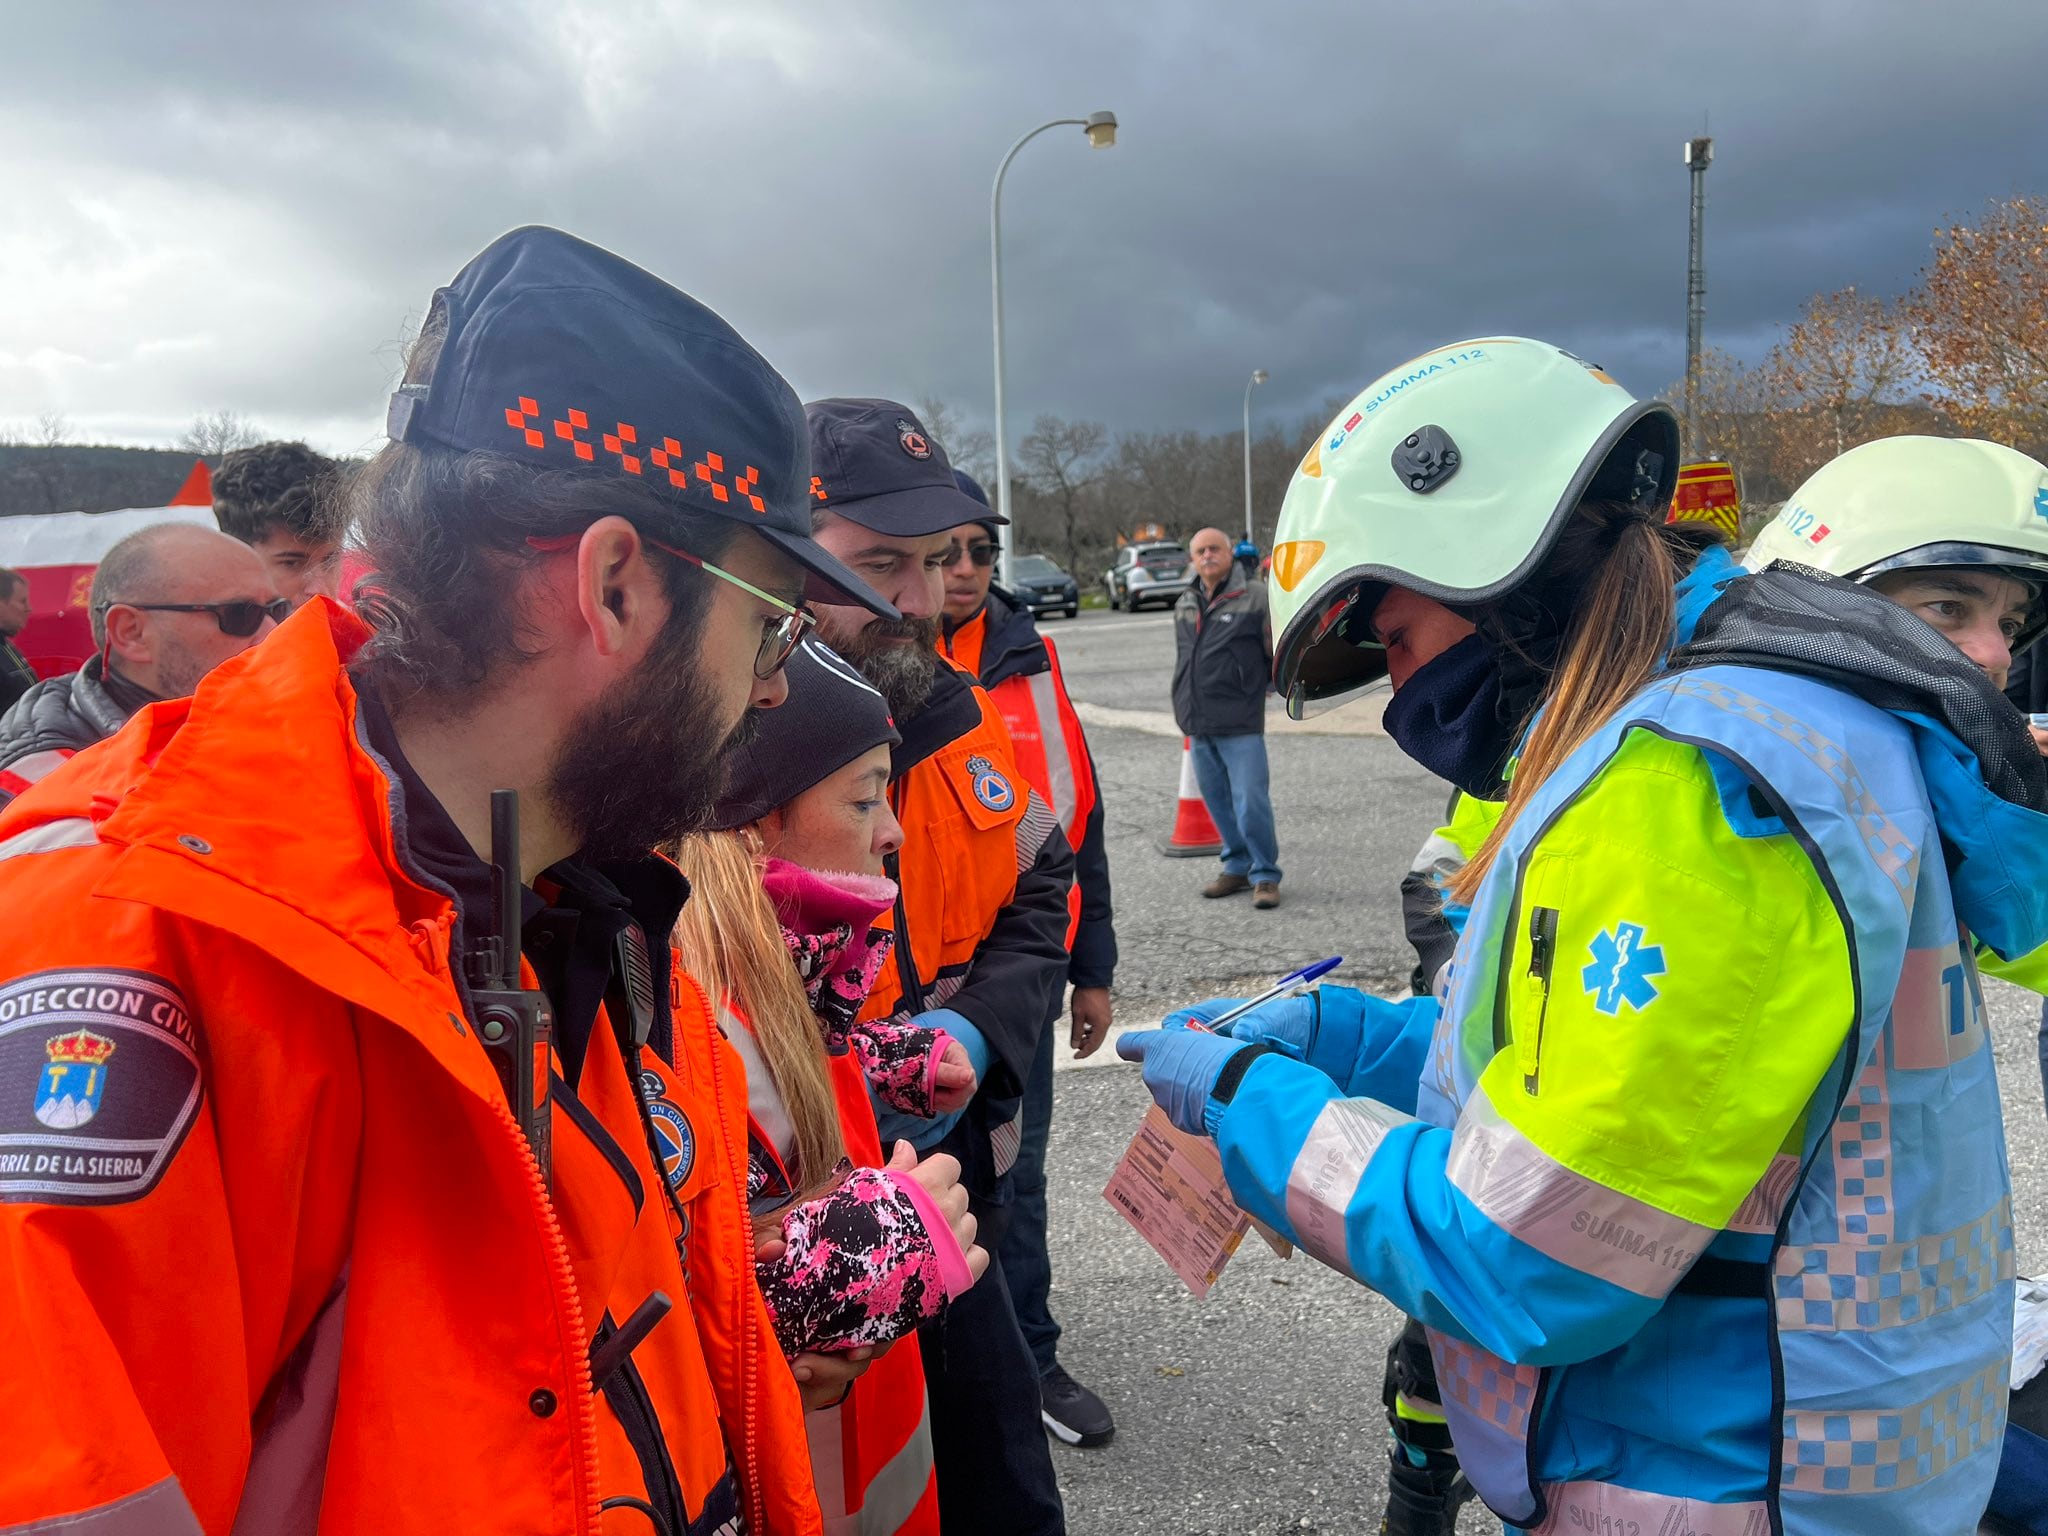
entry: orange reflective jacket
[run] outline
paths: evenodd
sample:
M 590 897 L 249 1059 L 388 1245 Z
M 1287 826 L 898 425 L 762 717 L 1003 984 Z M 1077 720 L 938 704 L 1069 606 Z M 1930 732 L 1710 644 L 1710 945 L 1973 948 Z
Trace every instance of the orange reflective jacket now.
M 878 1355 L 840 1405 L 807 1414 L 813 1465 L 828 1536 L 939 1536 L 938 1496 L 925 1382 L 917 1339 L 908 1336 Z M 850 1052 L 831 1059 L 831 1075 L 848 1155 L 856 1166 L 881 1167 L 886 1162 L 861 1069 Z
M 669 1134 L 658 1170 L 627 1062 L 601 1017 L 574 1095 L 554 1096 L 552 1195 L 516 1127 L 451 976 L 452 903 L 405 870 L 387 766 L 364 746 L 345 661 L 365 632 L 323 601 L 208 677 L 195 700 L 155 707 L 45 779 L 0 815 L 0 902 L 33 918 L 0 929 L 0 1266 L 11 1282 L 0 1290 L 0 1530 L 62 1527 L 69 1536 L 141 1533 L 546 1531 L 646 1536 L 649 1508 L 680 1507 L 690 1532 L 730 1529 L 735 1493 L 753 1532 L 818 1532 L 794 1384 L 780 1367 L 753 1271 L 745 1210 L 744 1075 L 688 978 L 674 981 L 674 1062 L 643 1056 L 639 1086 Z M 590 1346 L 658 1289 L 675 1303 L 600 1394 L 592 1391 Z
M 1050 639 L 1040 635 L 1049 665 L 1043 670 L 1007 676 L 985 689 L 1008 727 L 1014 763 L 1035 792 L 1047 802 L 1071 846 L 1079 851 L 1097 796 L 1094 772 L 1080 721 L 1067 694 L 1056 648 Z M 986 605 L 941 640 L 942 653 L 972 675 L 980 677 L 989 611 Z M 1078 880 L 1070 890 L 1067 940 L 1070 949 L 1080 922 L 1082 891 Z
M 964 981 L 975 953 L 1016 891 L 1019 873 L 1030 865 L 1053 825 L 1049 810 L 1017 775 L 1003 718 L 982 690 L 972 687 L 980 712 L 976 723 L 909 768 L 888 786 L 892 808 L 905 832 L 898 859 L 899 902 L 881 924 L 898 932 L 892 960 L 883 970 L 859 1014 L 862 1019 L 885 1018 L 905 1007 L 912 1013 L 943 1005 Z M 921 996 L 905 999 L 904 975 L 913 969 Z

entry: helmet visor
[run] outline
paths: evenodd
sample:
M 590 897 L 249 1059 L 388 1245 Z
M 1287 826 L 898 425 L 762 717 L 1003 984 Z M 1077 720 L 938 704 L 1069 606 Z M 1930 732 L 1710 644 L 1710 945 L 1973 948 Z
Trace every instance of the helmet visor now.
M 1949 541 L 1927 544 L 1877 561 L 1857 573 L 1854 579 L 1861 585 L 1880 575 L 1906 571 L 1967 570 L 1992 573 L 2022 584 L 2029 592 L 2030 604 L 2025 622 L 2010 643 L 2011 652 L 2016 657 L 2048 631 L 2048 556 L 2031 551 L 1971 542 Z

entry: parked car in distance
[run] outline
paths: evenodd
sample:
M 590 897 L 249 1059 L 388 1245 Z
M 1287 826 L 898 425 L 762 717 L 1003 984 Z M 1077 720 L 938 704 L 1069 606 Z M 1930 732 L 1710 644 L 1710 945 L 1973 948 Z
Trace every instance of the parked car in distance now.
M 1113 566 L 1103 575 L 1103 585 L 1110 608 L 1136 612 L 1149 604 L 1174 605 L 1193 579 L 1186 547 L 1170 542 L 1128 544 L 1118 550 Z
M 1059 612 L 1070 618 L 1076 616 L 1079 608 L 1077 581 L 1049 558 L 1041 554 L 1024 554 L 1012 556 L 1009 590 L 1036 618 Z

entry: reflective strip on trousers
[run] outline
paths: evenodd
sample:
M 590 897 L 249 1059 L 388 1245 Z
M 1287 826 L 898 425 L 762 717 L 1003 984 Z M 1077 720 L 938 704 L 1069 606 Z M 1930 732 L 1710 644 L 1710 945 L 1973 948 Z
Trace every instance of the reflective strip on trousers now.
M 1073 845 L 1078 847 L 1082 829 L 1075 824 L 1077 801 L 1072 765 L 1072 745 L 1066 739 L 1058 706 L 1058 697 L 1052 674 L 1048 671 L 1031 674 L 1027 680 L 1038 727 L 1039 741 L 1046 765 L 1048 794 L 1055 817 Z
M 201 1527 L 174 1477 L 168 1477 L 127 1497 L 77 1513 L 0 1528 L 0 1536 L 203 1536 Z
M 852 1490 L 843 1485 L 844 1451 L 842 1415 L 845 1403 L 805 1414 L 814 1476 L 822 1511 L 824 1536 L 895 1536 L 907 1524 L 926 1495 L 934 1470 L 928 1403 L 904 1445 L 870 1477 L 864 1489 Z M 852 1496 L 860 1497 L 859 1507 L 849 1510 L 845 1507 Z
M 1722 1504 L 1648 1492 L 1606 1483 L 1579 1481 L 1544 1485 L 1548 1516 L 1532 1530 L 1531 1536 L 1766 1536 L 1771 1528 L 1769 1508 L 1762 1500 Z

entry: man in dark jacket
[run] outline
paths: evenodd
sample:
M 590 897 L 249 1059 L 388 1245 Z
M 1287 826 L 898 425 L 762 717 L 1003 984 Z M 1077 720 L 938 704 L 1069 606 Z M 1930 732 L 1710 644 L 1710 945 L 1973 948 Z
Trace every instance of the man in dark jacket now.
M 952 529 L 952 551 L 947 565 L 940 652 L 973 675 L 997 706 L 1009 728 L 1017 769 L 1052 809 L 1075 852 L 1075 883 L 1069 902 L 1070 1045 L 1078 1059 L 1092 1054 L 1107 1039 L 1112 1017 L 1110 990 L 1117 954 L 1100 788 L 1086 739 L 1065 688 L 1056 649 L 1038 632 L 1032 613 L 992 582 L 997 534 L 993 515 Z M 1055 1029 L 1061 999 L 1056 995 L 1025 1088 L 1021 1117 L 1022 1139 L 1013 1173 L 1015 1200 L 999 1250 L 1020 1326 L 1039 1369 L 1041 1414 L 1049 1430 L 1068 1444 L 1097 1447 L 1111 1440 L 1116 1425 L 1105 1403 L 1060 1366 L 1056 1350 L 1061 1331 L 1049 1310 L 1050 1271 L 1045 1164 L 1052 1114 Z M 987 495 L 973 478 L 955 469 L 959 488 L 987 511 Z
M 13 643 L 14 639 L 26 625 L 31 615 L 30 593 L 27 579 L 15 570 L 0 569 L 0 710 L 7 709 L 36 683 L 37 677 L 31 665 Z
M 1189 548 L 1197 577 L 1175 608 L 1177 654 L 1172 689 L 1176 724 L 1189 739 L 1201 794 L 1223 840 L 1222 872 L 1203 889 L 1204 897 L 1225 897 L 1252 888 L 1257 909 L 1278 906 L 1280 873 L 1263 732 L 1273 657 L 1265 586 L 1234 562 L 1229 537 L 1213 527 L 1197 533 Z
M 893 1113 L 880 1116 L 884 1145 L 899 1137 L 958 1158 L 990 1266 L 978 1283 L 921 1333 L 943 1531 L 949 1536 L 1064 1536 L 1064 1513 L 1040 1418 L 1038 1374 L 1015 1317 L 1000 1259 L 1021 1135 L 1017 1116 L 1046 1020 L 1057 1007 L 1067 972 L 1068 893 L 1074 879 L 1072 850 L 1054 814 L 1017 771 L 1000 712 L 967 672 L 942 660 L 936 646 L 951 530 L 980 510 L 957 488 L 944 452 L 907 406 L 881 399 L 832 399 L 808 403 L 815 539 L 897 607 L 895 620 L 827 601 L 815 604 L 822 636 L 884 694 L 900 735 L 888 795 L 905 837 L 888 870 L 898 883 L 892 960 L 868 996 L 865 1017 L 901 1016 L 945 1028 L 965 1045 L 980 1077 L 974 1099 L 958 1115 L 904 1123 Z
M 96 568 L 90 594 L 90 622 L 98 653 L 78 672 L 38 682 L 0 717 L 0 807 L 78 751 L 110 736 L 147 703 L 189 696 L 207 671 L 258 643 L 287 612 L 258 553 L 231 537 L 196 525 L 168 523 L 143 528 L 114 545 Z

